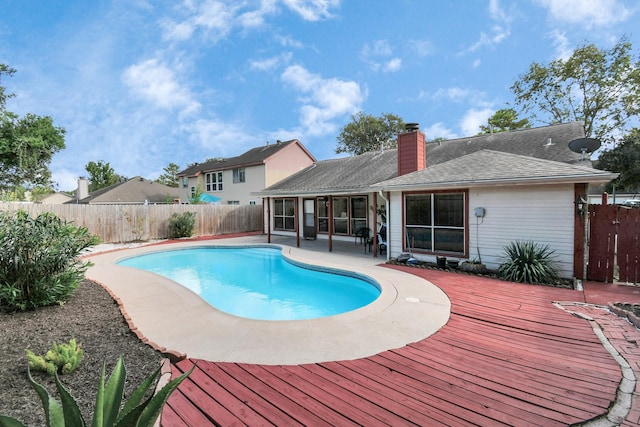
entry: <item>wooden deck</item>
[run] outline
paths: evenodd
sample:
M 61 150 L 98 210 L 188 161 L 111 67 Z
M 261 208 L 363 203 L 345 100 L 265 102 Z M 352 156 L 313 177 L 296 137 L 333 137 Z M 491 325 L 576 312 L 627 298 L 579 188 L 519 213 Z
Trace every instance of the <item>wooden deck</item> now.
M 591 419 L 605 413 L 616 396 L 616 390 L 621 379 L 621 369 L 595 335 L 589 323 L 552 305 L 552 301 L 584 301 L 585 292 L 517 284 L 445 272 L 404 267 L 391 267 L 422 276 L 444 290 L 452 301 L 452 314 L 448 324 L 428 339 L 364 359 L 292 366 L 271 366 L 213 362 L 187 359 L 174 366 L 174 374 L 185 371 L 197 362 L 197 368 L 170 398 L 163 412 L 162 426 L 307 425 L 311 426 L 388 425 L 506 425 L 567 425 Z

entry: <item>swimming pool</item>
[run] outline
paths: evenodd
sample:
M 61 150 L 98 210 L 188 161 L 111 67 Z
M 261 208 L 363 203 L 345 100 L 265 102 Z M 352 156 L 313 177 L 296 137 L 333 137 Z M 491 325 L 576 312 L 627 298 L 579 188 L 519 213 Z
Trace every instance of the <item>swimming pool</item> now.
M 120 260 L 119 265 L 150 271 L 168 278 L 188 288 L 216 308 L 227 313 L 246 318 L 261 320 L 304 320 L 332 316 L 364 307 L 377 299 L 380 294 L 380 288 L 374 280 L 358 274 L 337 270 L 316 268 L 307 264 L 295 263 L 283 257 L 280 248 L 268 247 L 201 247 L 157 252 Z

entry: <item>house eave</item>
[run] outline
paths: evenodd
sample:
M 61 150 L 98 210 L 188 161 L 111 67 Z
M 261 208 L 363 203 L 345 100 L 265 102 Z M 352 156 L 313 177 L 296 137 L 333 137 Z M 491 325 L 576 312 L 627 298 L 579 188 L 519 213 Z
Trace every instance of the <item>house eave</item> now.
M 372 188 L 372 191 L 406 191 L 421 189 L 443 189 L 466 188 L 509 186 L 519 185 L 558 184 L 574 184 L 578 183 L 603 184 L 608 182 L 617 177 L 617 174 L 610 174 L 604 175 L 600 174 L 598 175 L 580 175 L 549 177 L 535 177 L 525 178 L 499 179 L 448 181 L 424 183 L 406 184 L 376 186 Z

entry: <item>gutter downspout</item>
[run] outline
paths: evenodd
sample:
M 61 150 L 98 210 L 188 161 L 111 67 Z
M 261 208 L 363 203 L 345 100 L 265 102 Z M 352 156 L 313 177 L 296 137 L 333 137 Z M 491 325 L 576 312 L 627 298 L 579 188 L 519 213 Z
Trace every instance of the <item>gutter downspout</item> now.
M 390 203 L 388 198 L 384 195 L 382 190 L 379 190 L 378 194 L 381 196 L 384 201 L 385 199 L 386 219 L 386 233 L 385 240 L 387 244 L 386 253 L 386 260 L 389 261 L 390 259 L 390 243 L 389 239 L 390 229 L 389 225 L 390 213 Z

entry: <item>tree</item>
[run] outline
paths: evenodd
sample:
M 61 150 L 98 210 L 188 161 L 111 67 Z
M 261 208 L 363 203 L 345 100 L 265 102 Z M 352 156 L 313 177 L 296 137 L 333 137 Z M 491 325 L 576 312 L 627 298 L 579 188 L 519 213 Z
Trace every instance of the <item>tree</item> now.
M 13 94 L 7 94 L 4 87 L 0 85 L 0 189 L 14 189 L 19 186 L 30 187 L 37 185 L 51 186 L 51 174 L 48 166 L 54 154 L 65 148 L 64 137 L 65 132 L 63 128 L 54 126 L 52 118 L 47 116 L 38 116 L 29 112 L 23 118 L 12 112 L 6 110 L 6 100 L 14 96 Z M 0 64 L 0 84 L 2 75 L 11 76 L 15 71 L 4 64 Z
M 157 182 L 170 187 L 177 188 L 179 185 L 179 181 L 177 175 L 180 171 L 180 169 L 178 165 L 174 163 L 171 163 L 166 167 L 162 169 L 166 172 L 158 177 Z
M 105 162 L 101 160 L 97 162 L 90 161 L 85 167 L 85 169 L 89 174 L 89 191 L 92 192 L 104 188 L 122 181 L 123 177 L 115 173 L 113 168 L 110 166 L 109 162 Z
M 343 127 L 337 139 L 338 143 L 335 151 L 337 154 L 345 152 L 354 155 L 358 155 L 370 151 L 380 150 L 382 148 L 394 148 L 397 144 L 396 138 L 397 134 L 404 131 L 404 121 L 398 116 L 387 113 L 377 117 L 360 112 L 352 116 L 352 121 Z
M 636 192 L 640 191 L 640 129 L 634 128 L 622 138 L 622 140 L 613 148 L 602 152 L 596 162 L 596 168 L 619 173 L 619 177 L 609 183 L 605 187 L 605 191 L 611 192 L 615 184 L 616 191 L 632 192 Z
M 519 77 L 511 88 L 515 95 L 517 103 L 534 118 L 548 124 L 576 121 L 584 122 L 585 136 L 601 139 L 604 143 L 612 140 L 614 132 L 625 128 L 627 121 L 640 112 L 640 60 L 634 61 L 631 55 L 632 44 L 624 37 L 611 50 L 602 50 L 591 44 L 579 46 L 567 60 L 557 59 L 545 66 L 534 62 L 527 73 Z
M 488 125 L 480 125 L 481 130 L 480 134 L 494 133 L 499 132 L 510 131 L 528 128 L 532 127 L 527 118 L 518 120 L 518 114 L 515 109 L 509 108 L 504 108 L 496 111 L 487 121 Z

